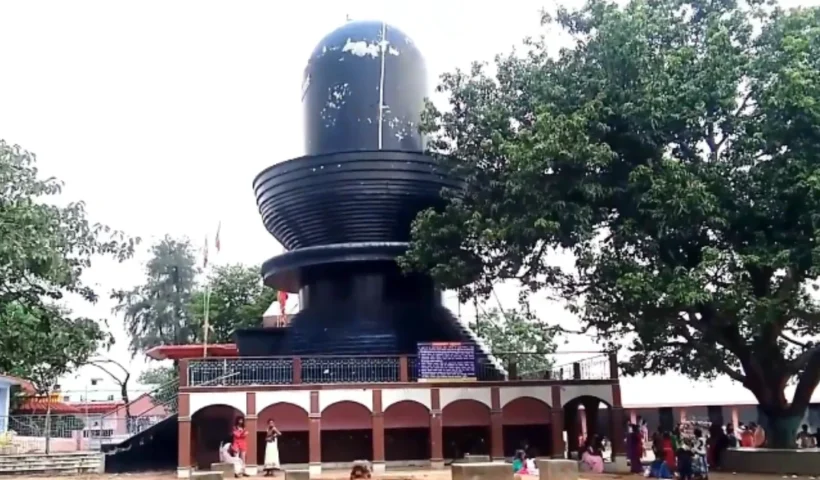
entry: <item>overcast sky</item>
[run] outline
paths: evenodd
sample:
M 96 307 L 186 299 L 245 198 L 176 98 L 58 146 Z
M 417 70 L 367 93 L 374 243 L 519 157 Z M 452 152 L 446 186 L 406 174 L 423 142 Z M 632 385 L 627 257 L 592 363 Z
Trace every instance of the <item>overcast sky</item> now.
M 413 38 L 427 58 L 431 87 L 441 73 L 508 50 L 525 35 L 538 33 L 539 9 L 555 10 L 555 2 L 534 0 L 483 2 L 454 0 L 372 1 L 163 1 L 5 0 L 0 3 L 0 138 L 36 153 L 41 171 L 66 182 L 65 198 L 86 201 L 91 218 L 143 238 L 146 247 L 162 235 L 187 236 L 198 244 L 222 222 L 222 252 L 216 261 L 258 264 L 283 250 L 260 223 L 251 187 L 252 178 L 265 167 L 302 154 L 300 88 L 308 55 L 323 36 L 347 20 L 384 19 Z M 142 281 L 143 253 L 125 265 L 97 261 L 87 279 L 97 285 L 104 299 L 96 305 L 71 304 L 78 313 L 108 319 L 119 342 L 111 356 L 129 364 L 135 373 L 146 366 L 143 358 L 130 359 L 121 319 L 112 316 L 107 291 L 130 287 Z M 575 321 L 560 305 L 539 300 L 539 312 L 546 321 L 573 325 Z M 564 350 L 587 350 L 593 346 L 588 339 L 573 338 Z M 68 388 L 83 389 L 91 373 L 84 371 L 80 378 L 64 382 Z M 515 289 L 501 287 L 501 302 L 514 305 Z M 786 6 L 817 4 L 820 0 L 791 1 Z M 686 381 L 670 377 L 670 386 L 687 387 Z M 556 47 L 567 42 L 556 34 L 550 34 Z M 574 0 L 562 4 L 577 7 L 581 2 Z M 451 295 L 447 303 L 456 310 Z

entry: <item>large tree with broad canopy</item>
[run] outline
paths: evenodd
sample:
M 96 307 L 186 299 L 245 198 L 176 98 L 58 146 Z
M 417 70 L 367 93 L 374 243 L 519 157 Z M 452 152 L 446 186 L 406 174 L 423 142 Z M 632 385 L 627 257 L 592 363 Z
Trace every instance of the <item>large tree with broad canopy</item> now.
M 466 296 L 487 294 L 495 281 L 515 279 L 530 291 L 558 292 L 578 314 L 584 327 L 608 344 L 625 346 L 631 355 L 622 367 L 627 374 L 662 374 L 673 370 L 697 378 L 727 375 L 749 389 L 759 401 L 771 446 L 788 446 L 820 380 L 820 312 L 816 295 L 820 248 L 820 9 L 812 8 L 785 11 L 761 2 L 666 0 L 633 0 L 623 6 L 604 0 L 590 0 L 582 9 L 543 16 L 545 28 L 558 28 L 571 38 L 571 46 L 554 53 L 545 39 L 527 39 L 525 51 L 498 57 L 495 64 L 446 74 L 439 88 L 449 98 L 449 109 L 429 108 L 425 126 L 431 134 L 431 151 L 444 160 L 454 157 L 467 179 L 466 193 L 451 198 L 446 209 L 420 213 L 413 226 L 414 243 L 402 262 L 406 268 L 428 270 L 446 287 L 459 287 Z M 573 254 L 573 269 L 559 268 L 553 260 L 555 250 Z M 784 391 L 791 382 L 797 387 L 790 399 Z

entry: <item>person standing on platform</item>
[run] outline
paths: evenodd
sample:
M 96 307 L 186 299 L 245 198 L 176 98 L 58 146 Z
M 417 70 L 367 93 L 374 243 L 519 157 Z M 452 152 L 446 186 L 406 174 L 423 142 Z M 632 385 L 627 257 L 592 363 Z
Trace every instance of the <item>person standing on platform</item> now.
M 244 464 L 246 463 L 247 443 L 247 439 L 248 433 L 245 427 L 244 417 L 238 417 L 236 420 L 235 426 L 232 433 L 233 443 L 233 447 L 235 451 Z
M 278 443 L 278 439 L 281 435 L 281 432 L 275 427 L 275 423 L 272 419 L 269 420 L 266 435 L 266 444 L 264 460 L 264 468 L 265 476 L 269 476 L 273 475 L 275 470 L 279 470 L 281 468 L 280 463 Z

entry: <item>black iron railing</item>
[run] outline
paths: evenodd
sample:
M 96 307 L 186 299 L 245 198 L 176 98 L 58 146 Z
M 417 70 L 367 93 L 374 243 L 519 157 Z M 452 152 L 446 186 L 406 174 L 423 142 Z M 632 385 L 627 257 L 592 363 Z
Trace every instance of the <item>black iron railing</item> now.
M 187 381 L 187 386 L 224 386 L 265 385 L 414 382 L 419 380 L 418 361 L 415 356 L 361 356 L 254 357 L 189 359 L 181 362 L 182 374 Z M 573 381 L 605 380 L 617 377 L 617 368 L 613 368 L 614 354 L 600 353 L 556 366 L 556 358 L 567 354 L 505 353 L 480 355 L 476 358 L 475 381 L 534 381 L 538 380 Z

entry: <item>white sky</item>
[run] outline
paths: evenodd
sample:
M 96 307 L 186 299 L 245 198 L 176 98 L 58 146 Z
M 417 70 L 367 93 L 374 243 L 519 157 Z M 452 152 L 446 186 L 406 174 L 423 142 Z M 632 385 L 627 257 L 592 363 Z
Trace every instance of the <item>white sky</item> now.
M 539 8 L 555 9 L 554 0 L 526 0 L 483 2 L 455 0 L 371 1 L 181 1 L 3 0 L 0 4 L 0 71 L 0 137 L 38 154 L 40 171 L 66 182 L 65 198 L 86 201 L 91 218 L 144 238 L 146 247 L 163 235 L 188 236 L 198 244 L 222 222 L 222 252 L 216 261 L 258 264 L 282 250 L 260 223 L 251 187 L 252 178 L 265 167 L 302 154 L 300 94 L 303 70 L 310 53 L 321 38 L 347 19 L 385 19 L 413 38 L 427 58 L 431 88 L 441 73 L 507 51 L 525 35 L 539 33 Z M 112 315 L 108 291 L 141 282 L 145 248 L 138 258 L 124 265 L 99 260 L 88 273 L 88 281 L 98 285 L 103 299 L 96 305 L 73 304 L 77 313 L 108 319 L 119 342 L 110 356 L 130 365 L 134 375 L 146 365 L 142 358 L 130 359 L 121 319 Z M 537 309 L 547 321 L 575 325 L 575 319 L 559 305 L 541 301 Z M 709 397 L 736 401 L 746 396 L 742 388 L 712 384 Z M 67 379 L 63 387 L 83 391 L 90 377 L 105 377 L 98 372 L 83 371 L 78 378 Z M 663 391 L 692 391 L 690 383 L 674 376 L 665 378 Z M 588 339 L 574 338 L 562 349 L 586 350 L 594 347 Z M 625 402 L 639 401 L 634 380 L 626 380 Z M 500 288 L 501 301 L 512 307 L 516 297 L 514 288 Z M 790 1 L 783 6 L 818 4 L 820 0 Z M 570 0 L 563 5 L 580 6 L 580 0 Z M 566 40 L 552 34 L 557 46 Z M 470 316 L 471 309 L 465 306 L 462 315 Z M 447 302 L 456 311 L 452 297 Z

